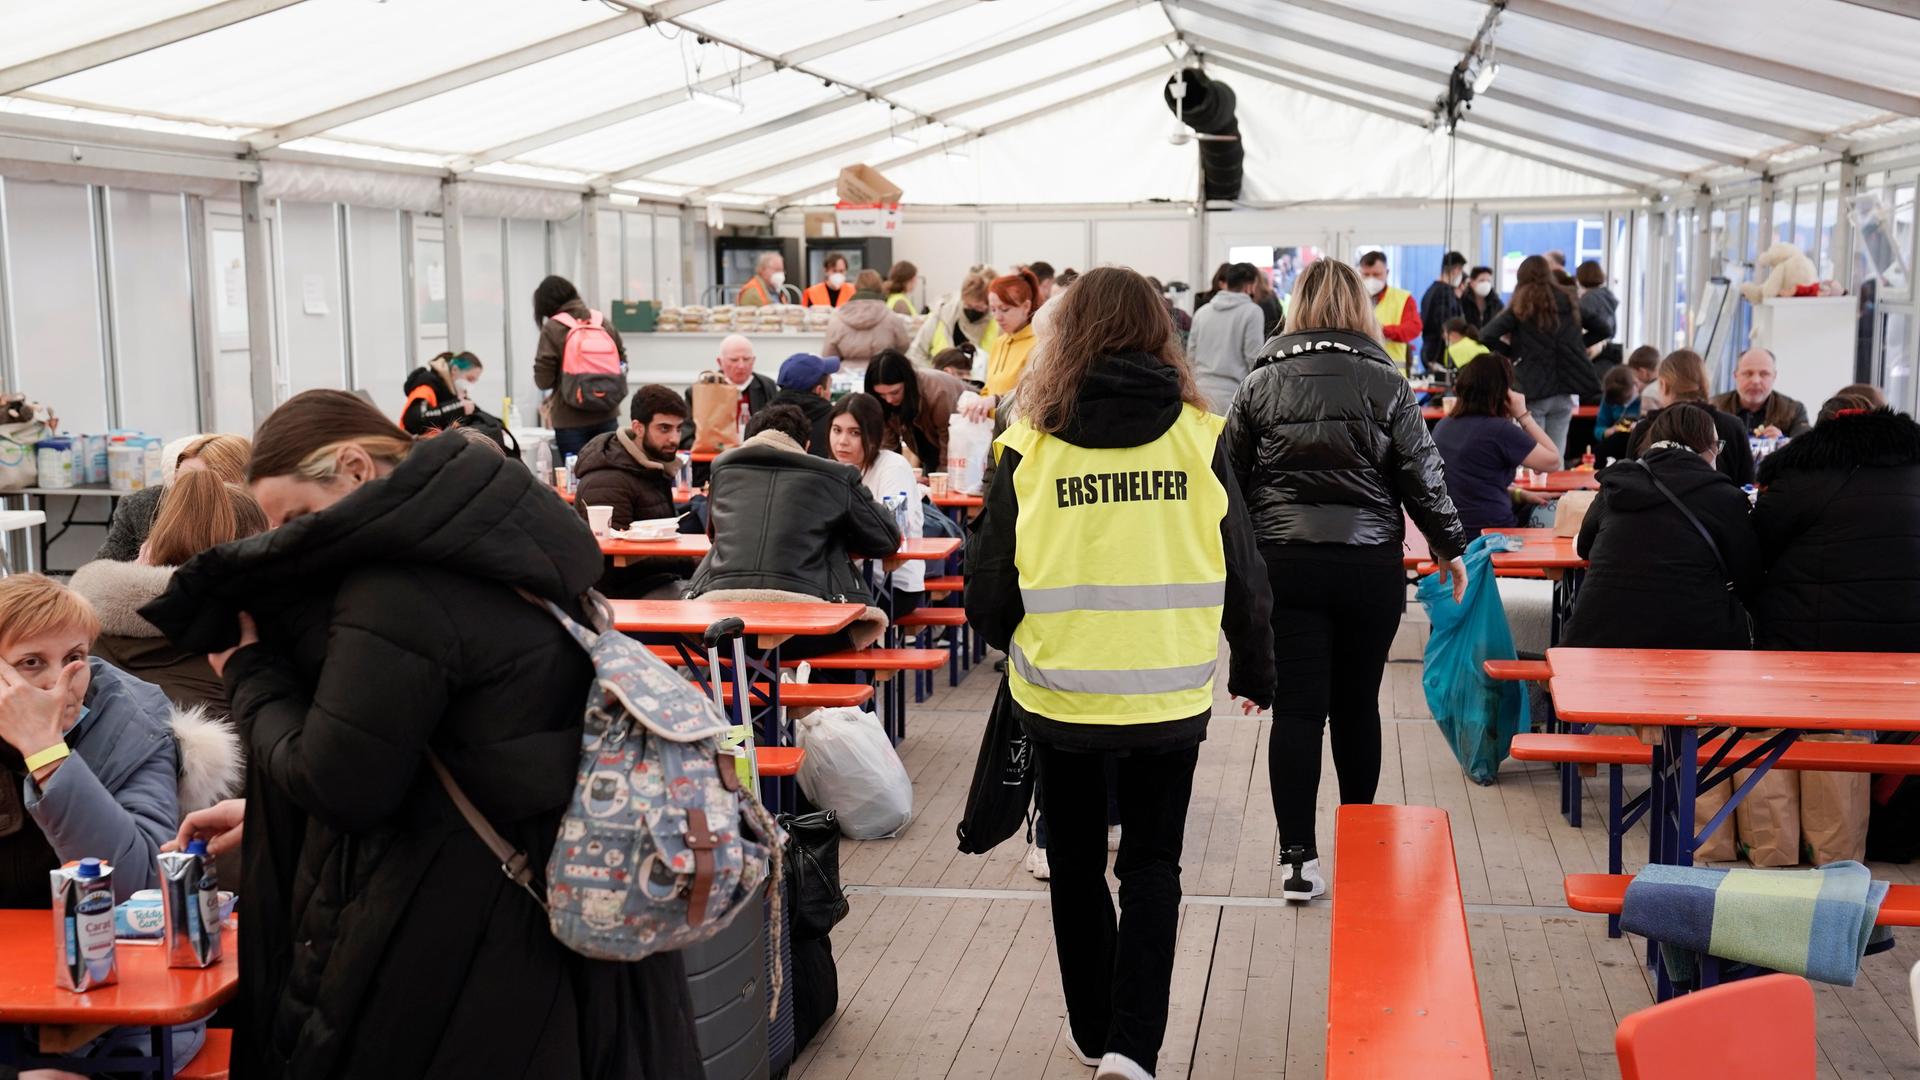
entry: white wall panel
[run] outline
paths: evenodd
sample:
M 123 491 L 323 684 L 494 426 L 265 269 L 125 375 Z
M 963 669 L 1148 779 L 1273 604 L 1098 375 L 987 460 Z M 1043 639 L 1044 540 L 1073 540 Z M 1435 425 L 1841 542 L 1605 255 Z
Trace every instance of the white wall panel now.
M 5 186 L 9 295 L 22 391 L 53 408 L 68 432 L 101 432 L 109 427 L 100 323 L 99 285 L 88 188 L 82 186 L 7 180 Z
M 341 286 L 340 245 L 334 204 L 283 202 L 279 204 L 279 296 L 283 351 L 280 365 L 288 397 L 308 389 L 344 387 L 346 380 Z
M 628 211 L 619 215 L 624 224 L 621 249 L 623 274 L 619 288 L 610 294 L 609 299 L 651 299 L 656 297 L 654 262 L 654 238 L 653 219 L 650 213 Z
M 615 298 L 622 286 L 620 213 L 602 210 L 599 214 L 598 251 L 594 254 L 598 261 L 598 291 L 593 295 L 582 294 L 585 301 L 590 307 L 605 310 L 611 299 Z M 573 279 L 577 287 L 583 284 L 577 279 Z
M 656 277 L 655 288 L 649 296 L 666 304 L 681 304 L 684 300 L 682 222 L 679 216 L 673 213 L 663 213 L 653 217 L 654 239 L 654 264 Z
M 107 193 L 121 424 L 170 439 L 201 430 L 195 373 L 192 299 L 186 245 L 185 200 L 180 196 L 111 188 Z
M 516 410 L 527 412 L 530 417 L 541 396 L 532 381 L 532 359 L 536 349 L 539 331 L 532 318 L 532 293 L 547 273 L 547 224 L 539 221 L 511 220 L 509 224 L 505 305 L 502 315 L 508 339 L 510 384 Z M 556 232 L 565 232 L 565 222 L 555 224 Z
M 404 263 L 401 236 L 402 213 L 394 210 L 348 207 L 348 224 L 353 321 L 353 351 L 356 386 L 368 390 L 383 406 L 391 401 L 397 415 L 408 366 Z
M 915 221 L 909 216 L 895 236 L 893 250 L 895 259 L 913 262 L 919 270 L 921 281 L 919 303 L 929 305 L 955 290 L 970 267 L 981 262 L 979 224 L 974 221 Z
M 465 325 L 461 334 L 455 336 L 450 349 L 471 351 L 483 362 L 483 370 L 473 398 L 487 411 L 498 413 L 507 385 L 504 315 L 504 267 L 500 219 L 468 216 L 463 235 L 463 281 L 465 293 Z
M 1178 281 L 1192 282 L 1197 272 L 1191 265 L 1194 218 L 1183 217 L 1172 219 L 1118 219 L 1093 221 L 1094 243 L 1090 261 L 1096 265 L 1124 266 L 1167 283 Z M 1054 263 L 1057 271 L 1070 265 L 1084 272 L 1087 265 Z
M 1089 262 L 1088 223 L 1084 220 L 1038 221 L 994 221 L 989 228 L 989 258 L 997 272 L 1008 273 L 1014 265 L 1045 260 L 1058 270 L 1070 267 L 1084 270 Z

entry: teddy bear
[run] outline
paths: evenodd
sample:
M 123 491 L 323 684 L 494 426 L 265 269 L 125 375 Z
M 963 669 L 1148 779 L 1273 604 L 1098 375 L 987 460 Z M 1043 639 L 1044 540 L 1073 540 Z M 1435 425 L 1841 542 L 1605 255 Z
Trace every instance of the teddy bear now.
M 1761 254 L 1755 263 L 1755 274 L 1767 274 L 1764 281 L 1740 283 L 1739 292 L 1752 304 L 1758 304 L 1771 297 L 1784 296 L 1819 295 L 1819 278 L 1816 266 L 1804 252 L 1792 243 L 1776 242 Z

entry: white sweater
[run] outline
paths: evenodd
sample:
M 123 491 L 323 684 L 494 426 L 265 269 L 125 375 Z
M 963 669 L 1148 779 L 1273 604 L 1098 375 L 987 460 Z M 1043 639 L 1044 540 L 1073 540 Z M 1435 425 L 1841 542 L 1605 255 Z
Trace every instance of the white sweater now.
M 906 498 L 908 509 L 905 520 L 904 539 L 914 539 L 924 536 L 924 513 L 919 484 L 915 481 L 913 468 L 901 454 L 889 450 L 881 450 L 873 465 L 863 472 L 863 483 L 876 500 Z M 911 559 L 892 574 L 892 585 L 897 591 L 922 592 L 925 588 L 926 562 Z

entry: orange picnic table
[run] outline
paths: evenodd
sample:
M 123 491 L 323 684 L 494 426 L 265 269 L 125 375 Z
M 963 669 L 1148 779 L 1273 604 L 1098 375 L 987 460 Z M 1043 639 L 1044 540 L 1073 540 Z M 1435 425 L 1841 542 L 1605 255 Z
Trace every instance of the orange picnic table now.
M 1576 549 L 1576 538 L 1557 536 L 1551 528 L 1493 528 L 1484 532 L 1515 536 L 1524 541 L 1524 546 L 1518 550 L 1493 553 L 1491 561 L 1496 570 L 1535 570 L 1548 571 L 1586 568 L 1587 561 L 1579 556 Z
M 682 534 L 662 540 L 632 540 L 613 538 L 601 539 L 600 544 L 603 555 L 613 558 L 616 566 L 624 566 L 641 559 L 660 558 L 697 559 L 704 558 L 711 548 L 710 538 L 699 534 Z M 962 540 L 949 537 L 924 537 L 905 540 L 892 559 L 899 561 L 921 561 L 936 562 L 948 558 L 960 548 Z
M 124 1071 L 160 1070 L 159 1075 L 172 1076 L 172 1050 L 167 1028 L 208 1017 L 237 994 L 239 971 L 237 933 L 230 928 L 222 930 L 223 960 L 206 969 L 168 968 L 162 946 L 120 942 L 116 949 L 119 982 L 80 994 L 58 988 L 54 981 L 53 915 L 51 909 L 0 910 L 0 1025 L 130 1026 L 151 1028 L 157 1057 L 114 1059 Z
M 745 622 L 745 633 L 751 636 L 831 635 L 847 627 L 866 610 L 863 604 L 701 601 L 697 600 L 611 600 L 616 628 L 623 631 L 686 634 L 701 634 L 714 622 L 737 617 Z
M 1537 482 L 1531 480 L 1515 485 L 1524 490 L 1560 494 L 1581 490 L 1597 490 L 1599 486 L 1594 470 L 1559 470 L 1540 474 Z

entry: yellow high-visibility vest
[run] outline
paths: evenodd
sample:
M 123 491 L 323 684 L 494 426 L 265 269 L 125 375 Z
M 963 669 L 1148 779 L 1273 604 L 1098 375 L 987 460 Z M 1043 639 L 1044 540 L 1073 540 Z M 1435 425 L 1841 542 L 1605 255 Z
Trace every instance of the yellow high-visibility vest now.
M 928 360 L 936 358 L 943 352 L 957 345 L 951 333 L 952 325 L 949 320 L 936 323 Z M 990 318 L 986 322 L 986 328 L 981 341 L 976 343 L 976 368 L 981 367 L 987 354 L 1000 337 L 999 324 Z
M 1447 347 L 1445 351 L 1449 365 L 1457 370 L 1464 367 L 1474 359 L 1490 352 L 1488 347 L 1475 339 L 1463 337 Z
M 1022 454 L 1013 478 L 1018 505 L 1015 553 L 1025 614 L 1013 635 L 1007 672 L 1012 696 L 1027 711 L 1061 722 L 1095 725 L 1138 725 L 1191 718 L 1210 711 L 1226 583 L 1226 561 L 1221 526 L 1228 507 L 1226 492 L 1211 465 L 1225 420 L 1187 404 L 1173 426 L 1153 443 L 1127 448 L 1087 449 L 1015 422 L 997 442 Z
M 1376 318 L 1381 326 L 1396 325 L 1401 322 L 1406 305 L 1412 298 L 1409 291 L 1388 285 L 1381 293 L 1376 304 Z M 1390 359 L 1404 371 L 1408 361 L 1409 344 L 1382 338 L 1385 350 Z

